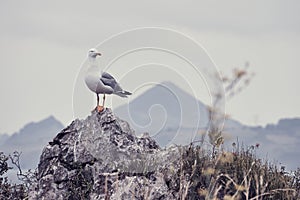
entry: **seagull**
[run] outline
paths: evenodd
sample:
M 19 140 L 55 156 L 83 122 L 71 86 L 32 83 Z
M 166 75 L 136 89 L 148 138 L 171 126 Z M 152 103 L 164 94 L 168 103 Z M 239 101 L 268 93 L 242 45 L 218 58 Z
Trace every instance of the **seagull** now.
M 105 99 L 105 95 L 108 94 L 114 94 L 124 98 L 126 98 L 133 93 L 131 93 L 122 89 L 120 85 L 115 79 L 113 76 L 106 72 L 101 71 L 100 75 L 99 72 L 99 67 L 97 66 L 96 59 L 97 56 L 101 56 L 102 54 L 95 49 L 93 48 L 88 51 L 89 67 L 86 74 L 85 78 L 85 82 L 87 86 L 90 90 L 96 94 L 97 98 L 97 105 L 95 109 L 99 112 L 102 112 L 104 109 Z M 103 102 L 102 106 L 99 105 L 99 94 L 103 94 Z

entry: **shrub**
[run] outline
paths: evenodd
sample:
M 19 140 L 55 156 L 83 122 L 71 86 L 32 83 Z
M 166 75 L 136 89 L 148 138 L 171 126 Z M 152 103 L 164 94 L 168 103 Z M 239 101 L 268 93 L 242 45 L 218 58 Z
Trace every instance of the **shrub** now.
M 177 179 L 181 180 L 179 184 L 182 184 L 181 188 L 189 188 L 182 192 L 181 199 L 191 199 L 195 200 L 208 199 L 289 199 L 299 199 L 300 197 L 299 189 L 300 183 L 300 168 L 296 171 L 292 173 L 285 172 L 283 168 L 279 170 L 276 166 L 267 162 L 263 162 L 255 156 L 255 148 L 259 147 L 252 146 L 247 149 L 243 148 L 229 152 L 224 150 L 218 152 L 210 153 L 202 149 L 198 146 L 191 146 L 181 148 L 182 162 L 182 166 L 178 175 Z M 179 177 L 186 177 L 189 181 L 187 182 Z

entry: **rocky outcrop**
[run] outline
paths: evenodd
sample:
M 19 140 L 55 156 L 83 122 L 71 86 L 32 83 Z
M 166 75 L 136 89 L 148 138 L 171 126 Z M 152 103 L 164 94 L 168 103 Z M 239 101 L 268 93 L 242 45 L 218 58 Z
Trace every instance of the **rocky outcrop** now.
M 171 148 L 167 150 L 162 150 L 155 141 L 145 134 L 141 137 L 137 137 L 134 132 L 127 123 L 114 115 L 110 109 L 105 109 L 102 113 L 93 112 L 90 116 L 83 120 L 76 119 L 66 128 L 61 131 L 43 150 L 38 167 L 38 182 L 34 185 L 30 194 L 30 199 L 141 199 L 176 199 L 179 188 L 176 180 L 172 179 L 172 174 L 178 173 L 175 169 L 179 169 L 179 153 L 177 148 Z

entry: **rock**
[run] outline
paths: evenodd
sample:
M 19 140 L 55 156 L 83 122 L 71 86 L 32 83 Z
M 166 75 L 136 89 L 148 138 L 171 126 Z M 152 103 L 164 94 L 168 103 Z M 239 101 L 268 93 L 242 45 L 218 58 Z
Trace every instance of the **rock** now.
M 127 122 L 120 119 L 113 114 L 111 110 L 107 108 L 102 113 L 94 112 L 84 120 L 75 120 L 67 127 L 60 132 L 43 150 L 38 167 L 38 181 L 29 194 L 30 199 L 141 199 L 176 199 L 179 188 L 176 187 L 176 180 L 172 180 L 172 174 L 178 173 L 175 169 L 179 169 L 179 152 L 177 148 L 171 148 L 167 150 L 162 150 L 155 141 L 146 134 L 138 138 Z

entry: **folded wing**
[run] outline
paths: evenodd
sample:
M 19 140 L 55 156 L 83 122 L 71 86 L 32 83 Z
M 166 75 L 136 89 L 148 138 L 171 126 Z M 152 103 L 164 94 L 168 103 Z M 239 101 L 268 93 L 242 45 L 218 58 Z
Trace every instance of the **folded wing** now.
M 110 87 L 114 90 L 113 94 L 115 94 L 121 97 L 127 97 L 127 95 L 131 95 L 132 93 L 129 92 L 122 89 L 119 83 L 115 80 L 113 76 L 106 72 L 103 72 L 100 78 L 100 79 L 103 83 L 105 85 Z

